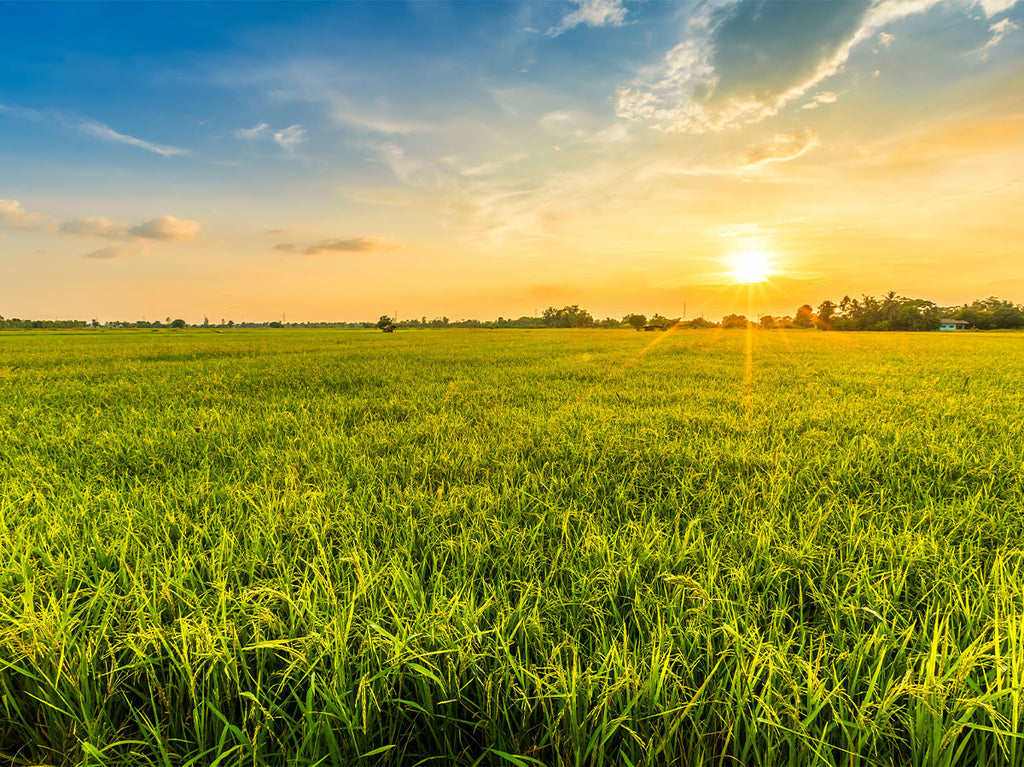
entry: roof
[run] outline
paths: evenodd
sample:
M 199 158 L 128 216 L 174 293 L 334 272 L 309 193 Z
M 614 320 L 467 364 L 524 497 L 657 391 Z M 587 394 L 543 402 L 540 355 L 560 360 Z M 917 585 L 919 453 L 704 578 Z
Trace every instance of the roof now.
M 942 318 L 939 322 L 946 324 L 968 325 L 971 324 L 967 321 L 949 318 Z

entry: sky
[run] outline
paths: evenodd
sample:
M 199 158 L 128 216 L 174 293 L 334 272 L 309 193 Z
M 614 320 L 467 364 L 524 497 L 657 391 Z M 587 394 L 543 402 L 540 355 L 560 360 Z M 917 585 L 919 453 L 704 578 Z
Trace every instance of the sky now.
M 0 316 L 39 319 L 270 321 L 374 320 L 381 315 L 488 319 L 536 314 L 548 306 L 579 304 L 600 318 L 635 312 L 716 319 L 727 312 L 793 314 L 800 304 L 890 291 L 952 305 L 990 295 L 1024 303 L 1024 1 L 1006 0 L 567 0 L 563 2 L 175 3 L 0 3 Z M 769 278 L 754 285 L 737 284 L 731 263 L 752 253 L 767 261 Z

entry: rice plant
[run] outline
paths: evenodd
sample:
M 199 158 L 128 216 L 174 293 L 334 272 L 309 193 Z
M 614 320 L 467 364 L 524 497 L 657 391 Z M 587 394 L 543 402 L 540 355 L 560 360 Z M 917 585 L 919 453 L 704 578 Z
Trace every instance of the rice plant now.
M 0 759 L 9 764 L 497 765 L 1024 765 L 1024 336 L 690 331 L 651 337 L 629 331 L 467 331 L 380 333 L 283 331 L 0 335 L 0 640 Z

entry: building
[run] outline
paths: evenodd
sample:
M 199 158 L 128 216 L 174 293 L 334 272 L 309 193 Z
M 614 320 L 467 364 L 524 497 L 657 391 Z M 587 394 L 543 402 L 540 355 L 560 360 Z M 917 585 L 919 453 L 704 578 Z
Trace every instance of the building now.
M 965 330 L 969 327 L 970 323 L 966 321 L 948 318 L 942 318 L 940 321 L 939 331 L 956 331 Z

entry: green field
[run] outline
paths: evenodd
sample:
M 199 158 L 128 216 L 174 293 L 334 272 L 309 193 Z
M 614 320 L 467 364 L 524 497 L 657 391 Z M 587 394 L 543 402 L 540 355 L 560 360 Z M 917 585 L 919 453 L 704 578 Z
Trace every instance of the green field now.
M 298 765 L 550 765 L 1024 764 L 1024 334 L 935 334 L 706 331 L 460 331 L 380 332 L 281 331 L 0 334 L 0 762 L 5 764 Z

